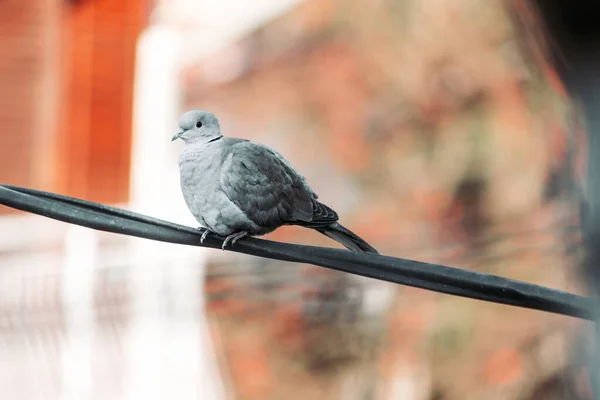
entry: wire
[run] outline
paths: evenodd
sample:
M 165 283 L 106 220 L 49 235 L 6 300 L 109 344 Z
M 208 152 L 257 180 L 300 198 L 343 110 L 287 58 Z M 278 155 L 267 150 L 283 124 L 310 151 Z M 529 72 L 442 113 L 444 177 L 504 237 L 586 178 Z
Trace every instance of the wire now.
M 541 286 L 484 273 L 464 270 L 447 266 L 385 256 L 354 252 L 347 250 L 290 244 L 254 238 L 243 238 L 228 250 L 260 257 L 291 262 L 306 263 L 389 282 L 485 301 L 566 315 L 591 320 L 596 320 L 596 307 L 593 299 Z M 104 231 L 165 242 L 214 248 L 220 248 L 223 238 L 209 234 L 202 245 L 199 240 L 203 231 L 113 207 L 47 192 L 9 185 L 0 185 L 0 204 L 65 222 Z

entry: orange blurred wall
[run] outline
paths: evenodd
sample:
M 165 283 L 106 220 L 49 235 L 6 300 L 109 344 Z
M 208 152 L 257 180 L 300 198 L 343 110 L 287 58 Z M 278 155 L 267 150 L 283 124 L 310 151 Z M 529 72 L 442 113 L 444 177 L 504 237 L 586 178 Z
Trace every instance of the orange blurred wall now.
M 0 182 L 40 188 L 96 201 L 111 203 L 127 201 L 128 196 L 134 68 L 136 40 L 147 19 L 148 2 L 144 0 L 4 0 L 0 5 Z

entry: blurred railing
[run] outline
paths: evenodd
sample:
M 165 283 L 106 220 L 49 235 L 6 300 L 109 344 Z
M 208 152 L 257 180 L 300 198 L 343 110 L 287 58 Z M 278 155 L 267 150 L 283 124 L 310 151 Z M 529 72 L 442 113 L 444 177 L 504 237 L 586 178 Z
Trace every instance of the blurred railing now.
M 0 390 L 14 398 L 89 398 L 92 394 L 107 398 L 159 398 L 158 386 L 173 394 L 183 390 L 216 399 L 220 383 L 219 373 L 213 364 L 212 345 L 203 311 L 204 297 L 201 292 L 204 272 L 202 256 L 186 252 L 166 253 L 164 248 L 148 241 L 130 240 L 125 236 L 107 234 L 75 225 L 53 223 L 36 215 L 5 215 L 0 218 L 0 370 L 5 372 L 0 380 Z M 186 378 L 191 375 L 195 378 L 191 383 Z

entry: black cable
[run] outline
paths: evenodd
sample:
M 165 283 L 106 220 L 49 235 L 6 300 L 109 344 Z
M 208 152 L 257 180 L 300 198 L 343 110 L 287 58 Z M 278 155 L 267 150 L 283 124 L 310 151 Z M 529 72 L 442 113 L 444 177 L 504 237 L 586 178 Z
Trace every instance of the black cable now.
M 370 254 L 353 252 L 346 250 L 283 243 L 254 238 L 244 238 L 228 249 L 237 252 L 267 258 L 293 262 L 308 263 L 336 270 L 381 280 L 469 298 L 572 316 L 591 320 L 595 318 L 595 304 L 591 299 L 561 291 L 488 274 L 410 260 Z M 166 242 L 215 248 L 221 248 L 222 239 L 210 234 L 202 245 L 199 240 L 202 231 L 120 209 L 52 193 L 8 185 L 0 185 L 0 204 L 66 222 L 100 230 Z

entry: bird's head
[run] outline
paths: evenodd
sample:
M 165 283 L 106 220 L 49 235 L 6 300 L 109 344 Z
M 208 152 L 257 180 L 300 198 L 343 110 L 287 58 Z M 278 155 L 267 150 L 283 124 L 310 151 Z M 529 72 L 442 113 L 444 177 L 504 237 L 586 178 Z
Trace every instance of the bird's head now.
M 192 110 L 183 114 L 179 119 L 178 124 L 181 131 L 172 137 L 172 142 L 178 139 L 182 139 L 185 143 L 207 143 L 218 139 L 223 136 L 221 132 L 218 120 L 214 114 L 210 112 L 202 110 Z

